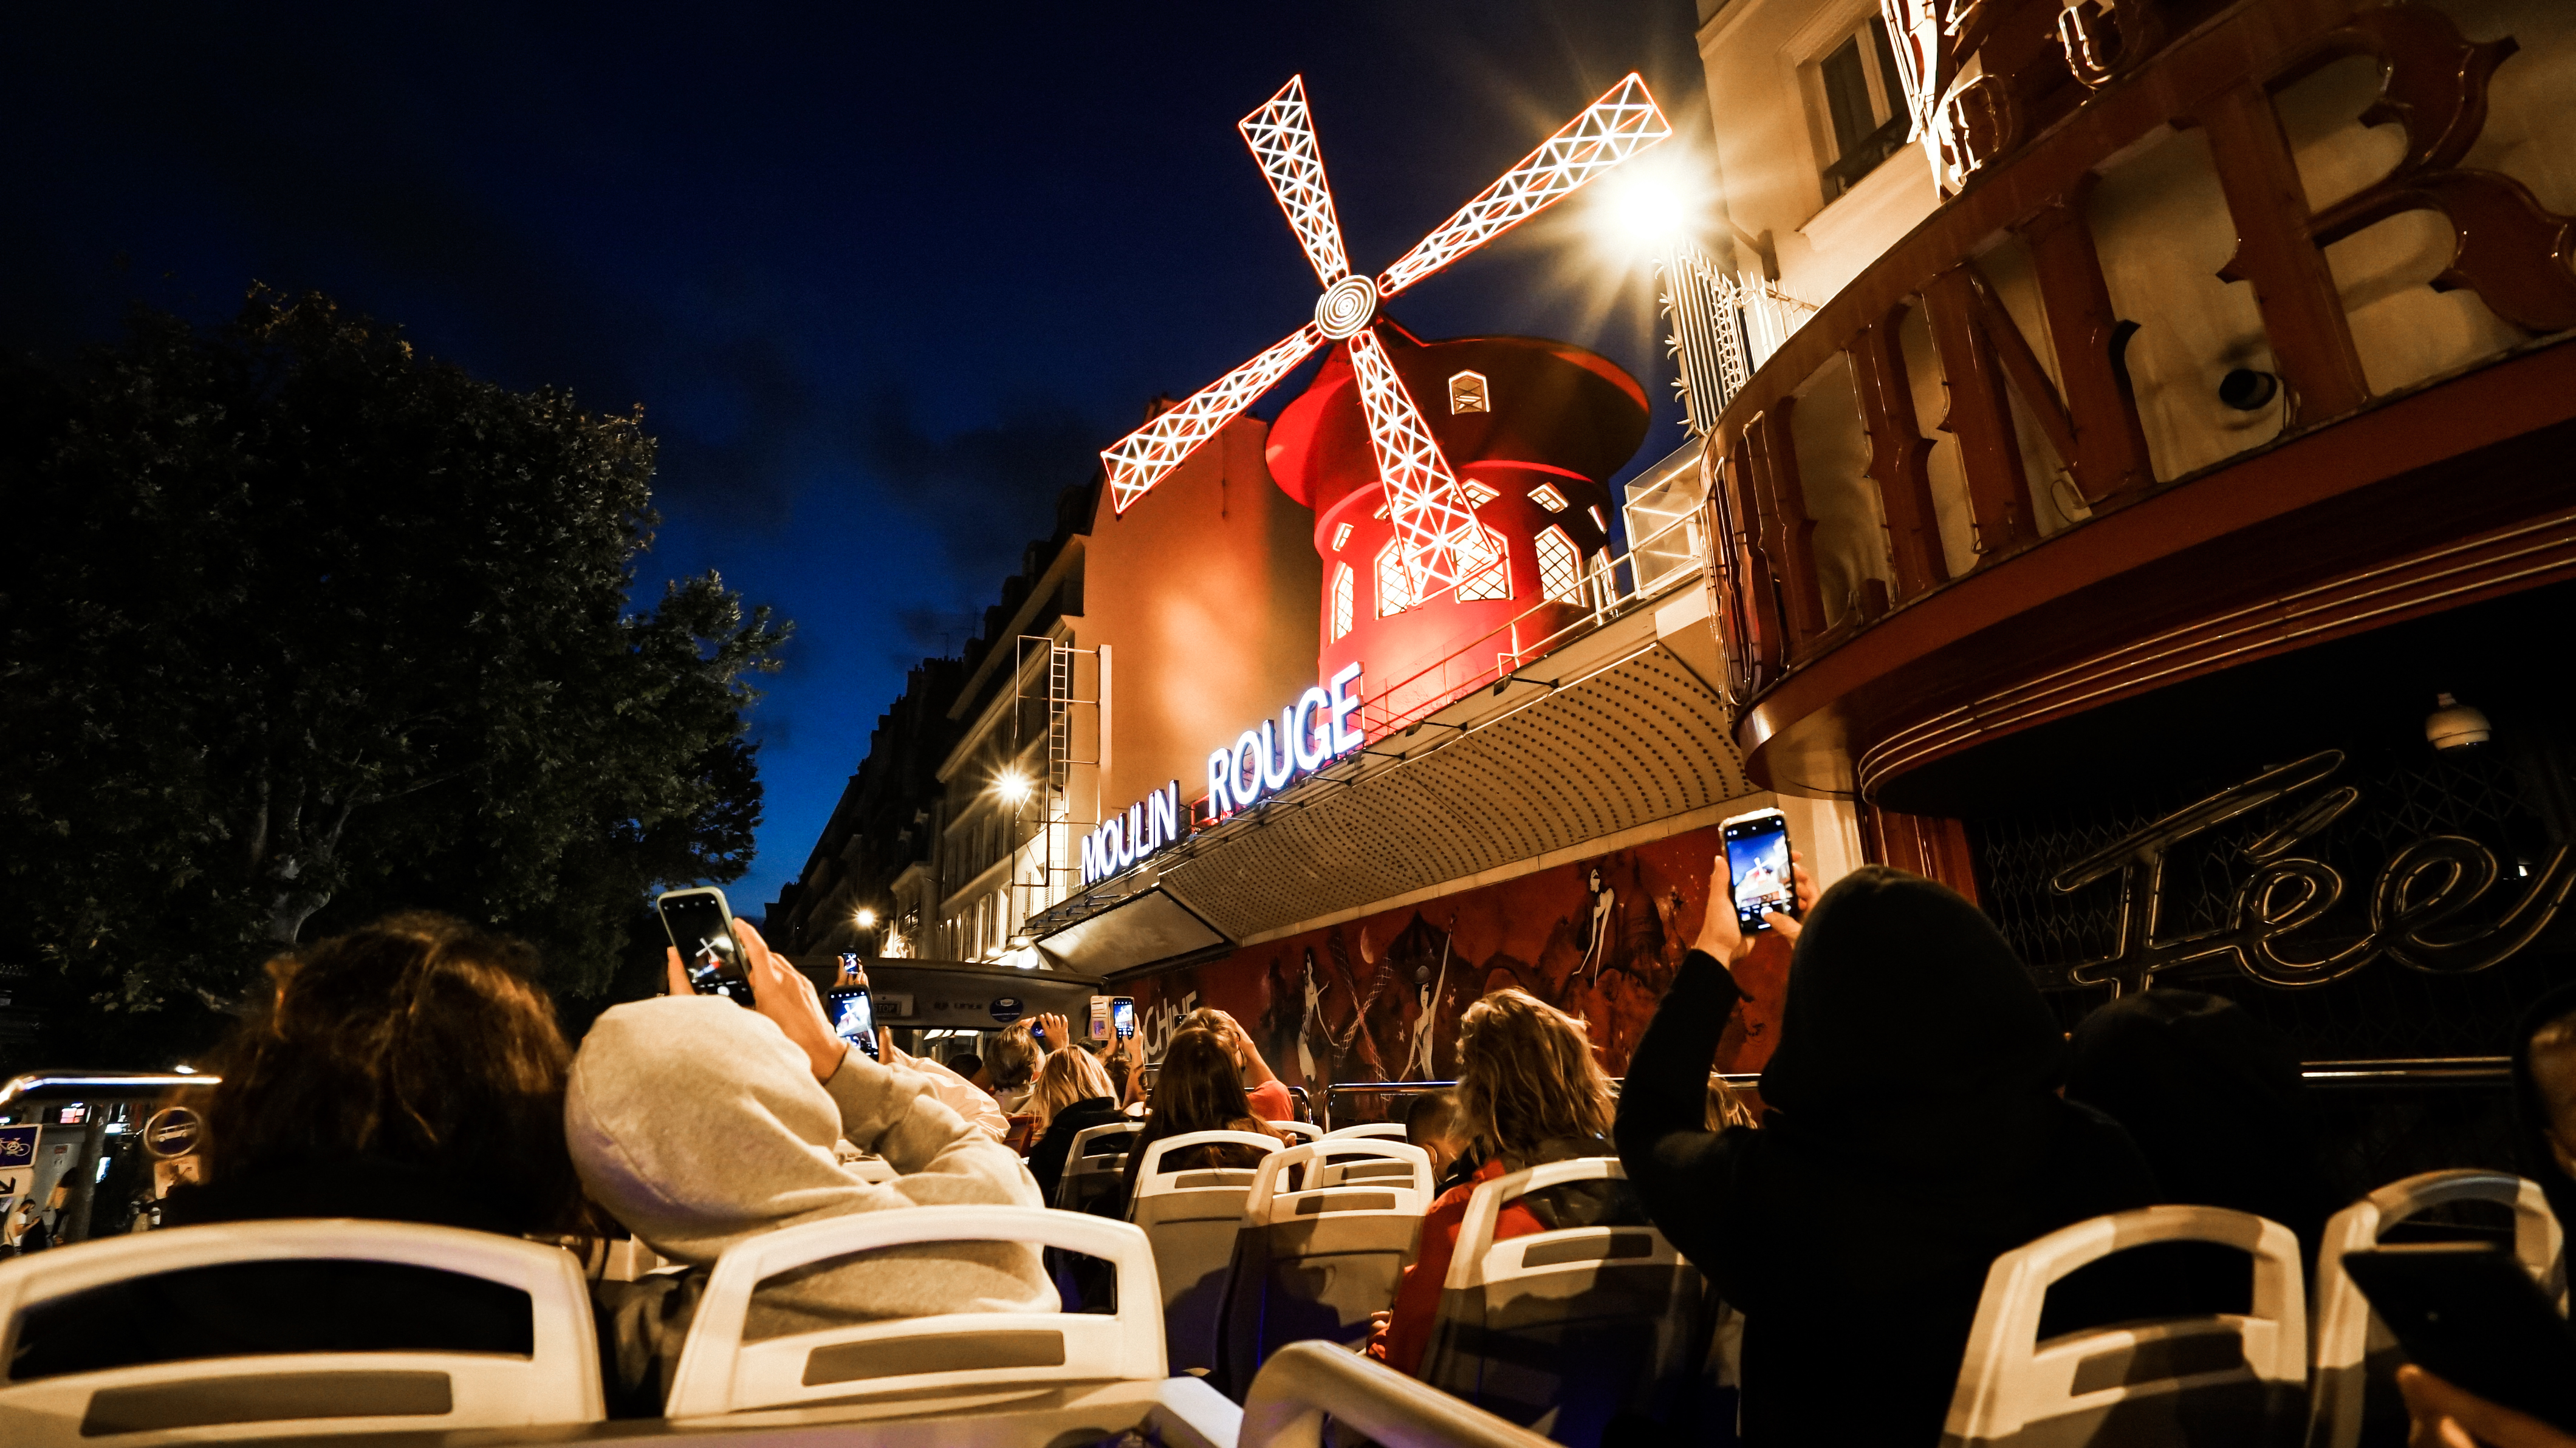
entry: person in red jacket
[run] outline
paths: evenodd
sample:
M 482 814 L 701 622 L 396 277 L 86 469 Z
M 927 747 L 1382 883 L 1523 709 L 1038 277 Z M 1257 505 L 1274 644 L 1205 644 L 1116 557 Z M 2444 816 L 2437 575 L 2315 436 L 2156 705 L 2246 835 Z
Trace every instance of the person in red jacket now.
M 1583 1023 L 1516 988 L 1505 988 L 1478 1001 L 1462 1016 L 1458 1043 L 1457 1128 L 1486 1158 L 1472 1178 L 1435 1199 L 1424 1220 L 1416 1256 L 1370 1344 L 1369 1354 L 1408 1374 L 1419 1374 L 1468 1202 L 1479 1184 L 1547 1162 L 1611 1154 L 1609 1135 L 1615 1111 L 1611 1083 L 1596 1061 Z M 1595 1222 L 1615 1182 L 1572 1184 L 1506 1205 L 1496 1217 L 1496 1240 Z

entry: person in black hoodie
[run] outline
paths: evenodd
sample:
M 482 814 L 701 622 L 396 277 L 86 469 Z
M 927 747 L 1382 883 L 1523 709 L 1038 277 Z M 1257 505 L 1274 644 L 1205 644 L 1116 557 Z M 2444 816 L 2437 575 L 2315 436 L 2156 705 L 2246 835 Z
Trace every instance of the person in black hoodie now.
M 2158 1180 L 2160 1202 L 2220 1206 L 2278 1221 L 2296 1233 L 2311 1274 L 2327 1218 L 2342 1204 L 2321 1163 L 2307 1111 L 2299 1057 L 2293 1045 L 2234 1002 L 2195 990 L 2162 986 L 2108 1002 L 2087 1015 L 2070 1035 L 2065 1095 L 2119 1122 L 2136 1142 Z M 2174 1243 L 2145 1249 L 2125 1265 L 2124 1303 L 2135 1316 L 2250 1311 L 2251 1270 L 2245 1253 L 2215 1245 Z
M 2119 1125 L 2056 1094 L 2066 1058 L 2063 1036 L 2020 962 L 1977 907 L 1941 884 L 1880 866 L 1858 869 L 1816 901 L 1804 924 L 1774 913 L 1766 921 L 1795 944 L 1779 1040 L 1761 1081 L 1764 1127 L 1707 1130 L 1707 1083 L 1717 1043 L 1742 993 L 1728 970 L 1743 954 L 1721 855 L 1711 884 L 1707 922 L 1631 1060 L 1614 1131 L 1620 1156 L 1652 1219 L 1744 1315 L 1742 1425 L 1748 1445 L 1931 1444 L 1939 1439 L 1987 1271 L 1996 1255 L 2066 1224 L 2153 1201 L 2153 1174 Z
M 514 1235 L 572 1235 L 587 1231 L 591 1218 L 563 1136 L 563 1104 L 571 1055 L 549 998 L 531 979 L 536 956 L 528 946 L 435 914 L 407 912 L 271 962 L 272 1000 L 223 1047 L 207 1116 L 205 1182 L 173 1187 L 162 1207 L 165 1226 L 298 1218 L 378 1218 Z M 254 1352 L 449 1350 L 529 1353 L 533 1329 L 525 1294 L 496 1283 L 392 1263 L 266 1261 L 211 1267 L 118 1283 L 45 1303 L 20 1329 L 14 1379 L 124 1364 Z
M 2512 1059 L 2520 1174 L 2539 1185 L 2563 1231 L 2576 1226 L 2576 983 L 2545 993 L 2523 1014 L 2514 1036 Z M 2474 1442 L 2500 1448 L 2576 1448 L 2576 1436 L 2471 1393 L 2410 1363 L 2399 1368 L 2396 1376 L 2413 1422 L 2411 1442 L 2448 1445 Z

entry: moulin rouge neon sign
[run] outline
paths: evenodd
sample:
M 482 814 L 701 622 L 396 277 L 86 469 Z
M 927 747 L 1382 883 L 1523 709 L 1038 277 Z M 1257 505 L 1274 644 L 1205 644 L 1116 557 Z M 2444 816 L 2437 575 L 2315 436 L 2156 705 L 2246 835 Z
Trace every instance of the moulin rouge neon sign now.
M 1352 721 L 1362 702 L 1358 687 L 1363 667 L 1354 661 L 1320 685 L 1309 688 L 1276 718 L 1245 729 L 1231 745 L 1212 750 L 1207 759 L 1206 821 L 1213 823 L 1252 805 L 1362 747 L 1365 732 Z M 1187 835 L 1179 805 L 1179 781 L 1175 780 L 1106 820 L 1080 842 L 1081 879 L 1085 888 L 1113 877 Z

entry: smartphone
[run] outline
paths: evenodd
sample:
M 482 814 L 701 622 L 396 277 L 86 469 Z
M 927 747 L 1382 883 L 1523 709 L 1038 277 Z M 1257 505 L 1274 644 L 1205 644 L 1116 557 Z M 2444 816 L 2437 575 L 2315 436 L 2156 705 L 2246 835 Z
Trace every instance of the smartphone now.
M 1785 815 L 1775 807 L 1724 819 L 1721 828 L 1729 866 L 1733 901 L 1741 931 L 1746 935 L 1770 929 L 1763 916 L 1773 910 L 1795 918 L 1798 914 L 1790 843 Z
M 745 954 L 732 929 L 732 917 L 723 892 L 711 886 L 669 891 L 657 897 L 656 907 L 672 944 L 679 952 L 693 989 L 700 995 L 722 995 L 749 1009 L 754 1003 Z
M 824 994 L 825 1012 L 836 1034 L 860 1048 L 872 1061 L 881 1059 L 877 1042 L 872 1001 L 867 986 L 837 986 Z
M 1114 1039 L 1123 1040 L 1134 1035 L 1134 1003 L 1132 997 L 1114 996 L 1092 996 L 1090 1000 L 1088 1038 L 1096 1043 Z
M 868 978 L 861 956 L 856 952 L 841 952 L 838 956 L 840 979 L 843 983 L 864 987 L 868 985 Z
M 2413 1362 L 2471 1393 L 2576 1434 L 2576 1334 L 2513 1254 L 2482 1243 L 2437 1242 L 2388 1245 L 2345 1255 L 2344 1267 Z

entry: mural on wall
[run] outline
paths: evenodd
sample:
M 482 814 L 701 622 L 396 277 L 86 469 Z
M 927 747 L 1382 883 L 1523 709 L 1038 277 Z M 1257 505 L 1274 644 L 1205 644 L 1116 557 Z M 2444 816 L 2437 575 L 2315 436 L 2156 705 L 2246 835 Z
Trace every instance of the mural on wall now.
M 1177 1019 L 1202 1005 L 1226 1009 L 1244 1024 L 1281 1080 L 1317 1091 L 1327 1083 L 1449 1079 L 1454 1075 L 1458 1016 L 1488 991 L 1515 985 L 1585 1021 L 1605 1070 L 1619 1076 L 1701 924 L 1719 831 L 1711 827 L 1236 951 L 1230 956 L 1132 981 L 1148 1051 L 1158 1056 Z M 1776 1037 L 1789 951 L 1768 936 L 1736 974 L 1752 996 L 1729 1027 L 1716 1060 L 1723 1071 L 1760 1070 Z

